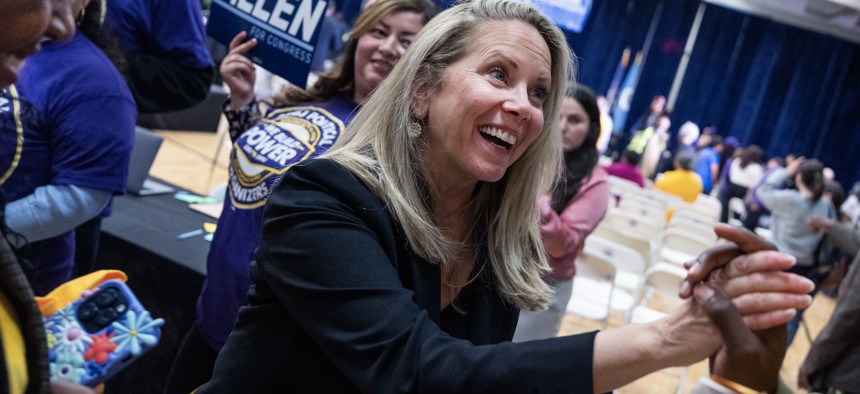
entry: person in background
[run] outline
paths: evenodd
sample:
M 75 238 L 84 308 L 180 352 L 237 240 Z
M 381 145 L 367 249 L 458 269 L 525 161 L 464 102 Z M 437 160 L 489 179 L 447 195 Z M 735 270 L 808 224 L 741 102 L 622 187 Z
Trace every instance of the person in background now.
M 690 121 L 687 121 L 679 128 L 677 136 L 677 145 L 674 153 L 668 151 L 668 149 L 663 151 L 659 160 L 656 172 L 659 174 L 673 169 L 673 165 L 674 157 L 680 152 L 684 151 L 695 156 L 696 151 L 695 144 L 700 134 L 700 130 L 697 124 Z
M 855 225 L 860 225 L 860 181 L 854 183 L 847 197 L 842 205 L 842 214 L 846 216 L 849 222 Z
M 718 135 L 711 135 L 709 143 L 699 150 L 694 168 L 696 173 L 702 178 L 703 194 L 710 194 L 714 184 L 717 180 L 720 166 L 720 154 L 722 143 L 722 137 Z
M 605 167 L 604 168 L 609 175 L 633 181 L 641 187 L 645 187 L 644 177 L 638 167 L 641 155 L 631 150 L 626 150 L 622 156 L 620 161 Z
M 689 301 L 660 321 L 567 337 L 511 343 L 520 309 L 537 310 L 547 307 L 551 290 L 540 276 L 548 267 L 540 237 L 536 200 L 552 183 L 563 163 L 558 113 L 571 71 L 572 58 L 563 32 L 530 4 L 512 0 L 479 0 L 454 6 L 430 21 L 391 73 L 363 105 L 339 143 L 322 157 L 292 167 L 270 195 L 264 212 L 262 238 L 251 272 L 254 284 L 216 364 L 212 379 L 195 393 L 226 392 L 530 392 L 551 391 L 606 392 L 668 365 L 685 365 L 717 352 L 722 347 L 718 331 L 695 301 Z M 681 290 L 686 299 L 706 275 L 735 302 L 754 330 L 783 325 L 793 314 L 792 305 L 808 305 L 809 280 L 780 271 L 791 264 L 790 255 L 750 248 L 755 236 L 717 227 L 717 234 L 734 243 L 689 269 L 689 281 Z M 762 381 L 747 383 L 757 390 L 772 390 L 775 376 L 763 374 Z M 715 259 L 728 266 L 708 276 Z M 734 367 L 749 368 L 754 359 Z
M 727 174 L 729 170 L 732 158 L 739 156 L 736 152 L 740 147 L 740 143 L 736 137 L 732 136 L 728 136 L 723 140 L 722 149 L 719 153 L 720 161 L 721 165 L 718 174 L 718 178 L 721 183 L 723 179 Z
M 41 315 L 26 277 L 7 239 L 14 236 L 6 227 L 4 214 L 6 201 L 0 192 L 0 392 L 16 394 L 23 393 L 95 393 L 90 388 L 65 381 L 49 381 L 47 341 Z M 16 81 L 25 58 L 37 52 L 43 38 L 58 41 L 67 40 L 74 32 L 74 21 L 69 4 L 64 0 L 0 0 L 0 24 L 6 29 L 0 37 L 0 91 Z M 6 105 L 0 105 L 0 110 L 6 111 Z
M 854 259 L 839 290 L 839 297 L 834 310 L 829 320 L 811 345 L 808 353 L 798 373 L 798 386 L 807 390 L 828 393 L 832 392 L 855 393 L 860 386 L 860 371 L 857 367 L 860 363 L 860 339 L 856 334 L 860 328 L 860 262 L 860 230 L 851 223 L 817 216 L 812 216 L 807 219 L 807 224 L 812 231 L 825 233 L 832 244 L 848 255 L 853 255 Z
M 117 35 L 122 50 L 128 62 L 128 85 L 131 90 L 139 113 L 144 114 L 169 112 L 188 108 L 202 101 L 207 97 L 215 72 L 214 63 L 208 50 L 204 25 L 199 0 L 107 0 L 106 25 Z
M 293 165 L 326 152 L 343 135 L 344 127 L 372 91 L 387 76 L 421 28 L 437 12 L 435 5 L 426 0 L 378 0 L 361 13 L 355 24 L 343 58 L 335 70 L 321 75 L 316 84 L 307 91 L 292 87 L 276 98 L 276 106 L 268 110 L 264 117 L 259 111 L 252 90 L 254 83 L 254 66 L 245 55 L 256 43 L 254 39 L 244 42 L 245 32 L 235 37 L 220 70 L 232 93 L 224 107 L 234 145 L 231 155 L 227 192 L 224 205 L 207 259 L 207 275 L 197 303 L 195 323 L 186 335 L 168 378 L 165 393 L 188 393 L 210 379 L 217 355 L 233 328 L 239 308 L 248 302 L 247 293 L 250 285 L 249 268 L 259 243 L 264 205 L 268 198 L 268 192 Z M 276 157 L 268 153 L 278 150 L 291 153 Z
M 584 248 L 586 238 L 601 221 L 607 210 L 610 191 L 606 172 L 597 165 L 599 153 L 594 144 L 600 133 L 599 112 L 593 91 L 579 84 L 574 92 L 563 99 L 561 107 L 561 122 L 565 168 L 564 177 L 549 195 L 538 198 L 541 238 L 553 271 L 543 278 L 554 291 L 547 310 L 539 312 L 521 311 L 513 342 L 556 337 L 570 299 L 576 269 L 574 261 Z
M 698 197 L 702 192 L 702 184 L 701 177 L 692 170 L 695 157 L 687 152 L 681 152 L 674 158 L 674 164 L 675 170 L 666 172 L 654 183 L 654 188 L 680 197 L 685 201 L 690 203 L 695 202 Z
M 824 278 L 820 277 L 817 269 L 820 264 L 818 250 L 824 236 L 822 232 L 810 232 L 806 219 L 813 216 L 829 219 L 836 219 L 836 213 L 831 201 L 823 197 L 825 186 L 822 163 L 818 160 L 799 157 L 782 169 L 778 169 L 770 173 L 762 186 L 757 189 L 755 193 L 765 208 L 771 211 L 771 220 L 772 240 L 780 250 L 795 257 L 797 262 L 789 271 L 808 278 L 817 284 L 813 294 L 817 290 L 817 286 Z M 787 347 L 791 344 L 799 326 L 804 310 L 800 310 L 788 326 Z M 783 189 L 785 182 L 788 177 L 794 178 L 797 189 Z
M 720 221 L 724 223 L 728 222 L 729 218 L 729 201 L 733 198 L 744 198 L 748 192 L 750 187 L 754 186 L 760 182 L 764 174 L 764 170 L 761 164 L 763 157 L 763 152 L 761 148 L 756 145 L 751 145 L 743 148 L 739 158 L 732 159 L 726 179 L 726 186 L 724 191 L 720 194 L 719 198 L 722 205 L 722 211 Z
M 658 95 L 653 97 L 648 109 L 644 111 L 630 129 L 630 133 L 634 134 L 640 130 L 658 126 L 658 121 L 661 115 L 665 113 L 666 97 L 662 95 Z
M 596 145 L 599 153 L 603 154 L 607 150 L 611 137 L 614 128 L 614 124 L 612 118 L 609 113 L 610 111 L 610 106 L 605 96 L 597 96 L 597 102 L 600 113 L 600 135 L 597 141 Z
M 73 277 L 75 246 L 75 227 L 103 213 L 114 195 L 124 193 L 133 139 L 136 116 L 134 102 L 122 76 L 104 52 L 110 47 L 99 47 L 93 40 L 100 42 L 100 1 L 75 1 L 72 9 L 78 20 L 77 32 L 68 41 L 46 41 L 42 43 L 42 51 L 32 56 L 22 70 L 18 82 L 3 91 L 11 110 L 0 112 L 0 146 L 4 151 L 0 159 L 7 175 L 0 187 L 9 201 L 5 208 L 6 224 L 14 232 L 21 235 L 13 243 L 36 295 L 43 295 Z
M 327 61 L 331 64 L 331 59 L 336 59 L 340 54 L 344 46 L 344 35 L 348 32 L 348 28 L 335 16 L 336 12 L 336 2 L 330 1 L 327 6 L 326 12 L 323 20 L 323 24 L 320 29 L 318 41 L 317 41 L 311 63 L 311 72 L 319 73 L 329 71 L 325 66 Z
M 754 186 L 749 189 L 744 199 L 745 206 L 747 214 L 743 221 L 743 226 L 753 232 L 758 226 L 769 227 L 770 213 L 762 204 L 756 195 L 756 190 L 763 185 L 769 174 L 777 169 L 786 167 L 783 157 L 776 156 L 769 159 L 766 164 L 764 169 L 764 173 L 760 181 Z
M 668 113 L 658 117 L 657 124 L 653 129 L 654 131 L 648 139 L 647 143 L 641 154 L 642 156 L 639 167 L 645 177 L 649 179 L 654 179 L 657 174 L 657 165 L 662 155 L 666 150 L 667 144 L 670 138 L 670 132 L 669 128 L 671 124 Z

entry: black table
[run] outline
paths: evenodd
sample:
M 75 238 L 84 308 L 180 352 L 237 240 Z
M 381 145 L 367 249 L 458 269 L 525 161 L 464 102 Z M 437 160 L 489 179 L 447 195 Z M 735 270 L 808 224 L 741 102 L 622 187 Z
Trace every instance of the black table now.
M 213 218 L 191 210 L 186 203 L 175 199 L 172 194 L 142 197 L 129 195 L 114 198 L 112 215 L 103 221 L 101 243 L 95 269 L 120 269 L 128 275 L 128 285 L 154 317 L 160 317 L 165 319 L 160 343 L 109 381 L 106 386 L 106 393 L 161 393 L 177 351 L 185 334 L 194 320 L 196 299 L 199 294 L 206 271 L 206 258 L 210 244 L 200 236 L 178 241 L 177 235 L 201 228 L 204 222 L 217 222 Z

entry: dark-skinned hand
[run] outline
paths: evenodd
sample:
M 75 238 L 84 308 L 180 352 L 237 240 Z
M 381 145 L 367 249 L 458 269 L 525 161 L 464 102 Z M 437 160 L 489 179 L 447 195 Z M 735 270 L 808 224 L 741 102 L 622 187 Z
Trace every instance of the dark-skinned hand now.
M 720 224 L 715 227 L 715 233 L 730 242 L 706 250 L 696 260 L 685 264 L 688 269 L 688 275 L 679 293 L 682 298 L 692 297 L 692 289 L 696 284 L 706 280 L 712 287 L 721 289 L 726 297 L 730 298 L 748 326 L 753 330 L 771 328 L 788 322 L 794 314 L 795 309 L 807 306 L 811 300 L 807 294 L 813 287 L 812 282 L 805 278 L 781 271 L 789 268 L 794 264 L 794 260 L 790 255 L 774 251 L 773 245 L 747 230 L 742 228 Z
M 719 331 L 724 343 L 716 354 L 711 359 L 711 370 L 713 374 L 759 391 L 775 392 L 778 387 L 778 376 L 786 351 L 786 328 L 785 324 L 764 330 L 752 331 L 745 323 L 739 312 L 730 299 L 719 289 L 712 288 L 707 283 L 701 283 L 695 286 L 694 297 L 703 308 Z
M 784 254 L 776 252 L 774 245 L 746 229 L 721 224 L 715 227 L 716 234 L 729 242 L 707 250 L 694 261 L 684 265 L 689 269 L 688 278 L 681 290 L 682 297 L 694 296 L 721 333 L 724 344 L 711 358 L 711 367 L 714 374 L 754 389 L 771 392 L 777 389 L 779 369 L 785 354 L 786 323 L 797 313 L 793 308 L 807 305 L 812 300 L 802 292 L 812 290 L 812 283 L 799 276 L 782 272 L 793 265 L 793 259 Z M 735 298 L 731 293 L 744 281 L 760 291 Z M 790 287 L 795 293 L 766 293 L 776 283 L 792 283 Z M 760 329 L 754 332 L 750 327 Z

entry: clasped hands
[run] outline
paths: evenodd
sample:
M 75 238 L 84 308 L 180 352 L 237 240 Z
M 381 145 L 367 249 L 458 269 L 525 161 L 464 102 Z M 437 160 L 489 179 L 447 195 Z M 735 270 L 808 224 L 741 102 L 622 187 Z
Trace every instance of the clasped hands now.
M 710 357 L 712 373 L 757 391 L 774 392 L 778 386 L 778 375 L 786 350 L 786 323 L 794 317 L 798 308 L 806 308 L 812 301 L 808 294 L 813 288 L 813 283 L 806 278 L 782 271 L 791 267 L 796 262 L 792 256 L 776 251 L 773 245 L 745 229 L 720 224 L 715 227 L 716 234 L 729 242 L 707 250 L 694 261 L 684 264 L 688 269 L 688 276 L 680 291 L 681 298 L 694 298 L 697 302 L 690 304 L 694 313 L 698 307 L 705 313 L 716 328 L 723 340 L 718 350 Z

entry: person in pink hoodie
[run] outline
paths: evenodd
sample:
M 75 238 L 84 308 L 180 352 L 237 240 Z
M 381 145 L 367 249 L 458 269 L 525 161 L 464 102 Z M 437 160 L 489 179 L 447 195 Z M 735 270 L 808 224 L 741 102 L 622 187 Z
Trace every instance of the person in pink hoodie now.
M 588 88 L 580 85 L 564 98 L 560 110 L 565 164 L 565 173 L 562 179 L 551 193 L 539 199 L 540 227 L 544 247 L 553 271 L 543 278 L 555 290 L 547 310 L 538 312 L 522 311 L 513 340 L 515 342 L 555 337 L 557 333 L 571 294 L 575 269 L 574 260 L 583 248 L 585 239 L 601 221 L 607 211 L 610 189 L 607 172 L 597 164 L 599 153 L 595 145 L 600 133 L 599 112 L 594 93 Z

